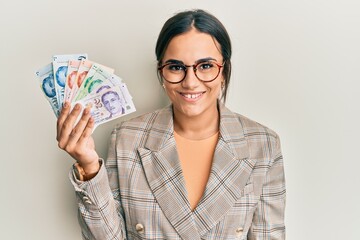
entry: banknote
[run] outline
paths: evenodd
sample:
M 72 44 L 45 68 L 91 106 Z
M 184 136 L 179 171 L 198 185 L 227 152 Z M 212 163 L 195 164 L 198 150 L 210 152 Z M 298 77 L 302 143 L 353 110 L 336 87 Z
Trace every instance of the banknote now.
M 81 86 L 84 80 L 92 66 L 94 64 L 94 62 L 87 60 L 81 60 L 81 61 L 76 78 L 76 83 L 73 87 L 71 91 L 70 98 L 69 100 L 71 101 L 75 100 L 76 97 L 78 93 L 79 88 L 81 88 Z M 97 63 L 95 63 L 99 68 L 100 67 L 110 73 L 114 73 L 114 69 L 107 67 Z
M 88 60 L 86 54 L 76 54 L 74 55 L 57 55 L 53 56 L 53 61 L 36 72 L 42 91 L 46 98 L 49 102 L 56 116 L 59 116 L 64 100 L 69 102 L 74 106 L 77 102 L 84 106 L 91 106 L 91 113 L 95 121 L 95 127 L 106 122 L 136 111 L 132 98 L 125 84 L 120 77 L 114 74 L 114 69 L 105 66 Z
M 121 86 L 116 86 L 106 89 L 104 89 L 100 92 L 91 96 L 72 103 L 72 107 L 77 103 L 81 104 L 84 108 L 90 106 L 91 108 L 90 112 L 94 120 L 95 125 L 94 129 L 101 124 L 123 116 L 136 111 L 136 109 L 132 101 L 128 102 L 125 95 L 122 90 Z
M 52 64 L 51 63 L 36 71 L 36 74 L 39 80 L 42 91 L 49 102 L 56 116 L 60 115 L 59 114 L 59 106 L 57 100 L 55 85 L 54 81 L 53 68 Z
M 77 60 L 70 60 L 68 63 L 67 75 L 66 80 L 64 94 L 64 100 L 66 101 L 70 101 L 71 93 L 74 86 L 77 75 L 77 74 L 81 61 Z
M 93 94 L 97 94 L 98 93 L 104 89 L 110 88 L 114 86 L 122 84 L 121 83 L 121 78 L 118 77 L 106 71 L 100 66 L 97 64 L 93 64 L 92 68 L 89 72 L 84 81 L 82 87 L 78 92 L 75 100 L 79 100 L 85 98 L 85 97 L 89 97 Z M 91 71 L 95 70 L 93 75 Z
M 120 85 L 123 93 L 125 97 L 126 101 L 131 102 L 131 104 L 133 104 L 132 101 L 132 97 L 129 92 L 127 87 L 126 83 L 121 83 Z
M 87 54 L 76 54 L 72 55 L 54 55 L 53 58 L 53 68 L 54 78 L 56 93 L 58 104 L 60 106 L 62 106 L 64 98 L 64 93 L 66 81 L 68 66 L 68 62 L 71 60 L 76 60 L 87 59 Z
M 70 94 L 69 101 L 71 102 L 76 94 L 84 79 L 87 74 L 93 63 L 94 62 L 92 62 L 88 60 L 84 59 L 80 61 L 79 70 L 78 68 L 77 75 L 75 80 L 75 84 L 74 84 Z

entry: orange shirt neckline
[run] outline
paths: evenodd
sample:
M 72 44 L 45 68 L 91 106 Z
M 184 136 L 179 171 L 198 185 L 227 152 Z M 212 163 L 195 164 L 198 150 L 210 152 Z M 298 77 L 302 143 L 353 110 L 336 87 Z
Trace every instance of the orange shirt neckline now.
M 188 196 L 187 196 L 192 210 L 194 210 L 200 201 L 204 193 L 209 178 L 214 154 L 215 150 L 218 140 L 219 132 L 217 132 L 208 138 L 197 140 L 188 139 L 179 135 L 179 134 L 174 131 L 174 135 L 176 143 L 179 160 L 181 164 L 183 175 L 185 180 L 186 188 Z

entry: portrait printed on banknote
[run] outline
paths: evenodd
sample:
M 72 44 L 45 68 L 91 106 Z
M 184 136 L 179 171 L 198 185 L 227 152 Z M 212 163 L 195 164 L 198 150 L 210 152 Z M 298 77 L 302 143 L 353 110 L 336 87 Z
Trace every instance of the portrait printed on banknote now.
M 111 118 L 114 116 L 125 113 L 125 107 L 124 109 L 123 99 L 120 98 L 119 94 L 115 91 L 107 91 L 101 96 L 101 100 L 107 110 L 110 114 L 109 118 Z

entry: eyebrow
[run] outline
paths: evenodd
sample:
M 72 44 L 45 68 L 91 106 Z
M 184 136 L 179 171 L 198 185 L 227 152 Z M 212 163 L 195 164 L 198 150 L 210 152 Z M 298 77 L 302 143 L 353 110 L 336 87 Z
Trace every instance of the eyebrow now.
M 211 57 L 205 57 L 207 58 L 202 58 L 195 61 L 195 64 L 197 64 L 201 62 L 205 62 L 209 61 L 213 60 L 211 61 L 216 61 L 217 63 L 217 60 Z M 170 59 L 166 61 L 165 64 L 170 63 L 177 64 L 181 64 L 185 65 L 183 61 L 175 59 Z

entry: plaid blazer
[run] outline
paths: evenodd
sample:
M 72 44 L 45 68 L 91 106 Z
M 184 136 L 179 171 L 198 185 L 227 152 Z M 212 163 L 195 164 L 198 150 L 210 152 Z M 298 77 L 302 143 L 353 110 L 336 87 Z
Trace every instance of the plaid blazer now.
M 70 172 L 70 178 L 75 188 L 79 212 L 79 221 L 84 239 L 175 239 L 193 240 L 208 239 L 285 239 L 284 213 L 285 203 L 285 183 L 281 150 L 278 136 L 275 132 L 245 117 L 230 111 L 223 104 L 219 102 L 220 118 L 220 133 L 213 160 L 210 176 L 203 196 L 196 208 L 192 212 L 188 199 L 181 167 L 178 157 L 173 132 L 172 106 L 124 122 L 112 132 L 108 158 L 104 161 L 98 174 L 91 181 L 82 182 L 76 179 L 73 171 Z

